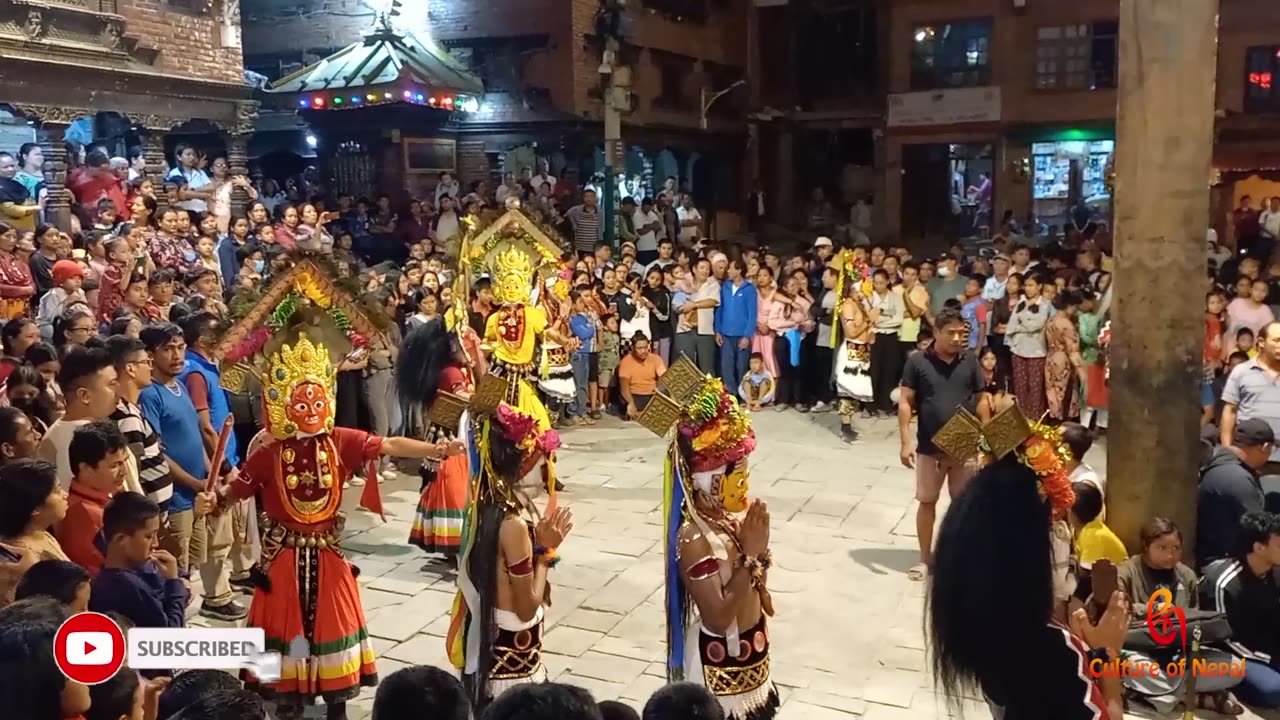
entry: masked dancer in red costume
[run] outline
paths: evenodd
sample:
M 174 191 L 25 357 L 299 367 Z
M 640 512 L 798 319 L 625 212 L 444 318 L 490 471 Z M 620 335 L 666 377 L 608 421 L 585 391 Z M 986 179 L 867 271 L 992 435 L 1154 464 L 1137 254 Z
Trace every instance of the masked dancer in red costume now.
M 380 456 L 414 457 L 442 461 L 465 452 L 461 442 L 433 443 L 401 437 L 385 438 L 334 426 L 335 367 L 329 350 L 311 341 L 304 332 L 272 353 L 263 380 L 268 430 L 275 440 L 252 451 L 239 477 L 225 488 L 227 498 L 237 500 L 258 494 L 262 519 L 262 557 L 247 625 L 265 629 L 267 649 L 284 655 L 280 681 L 260 684 L 251 676 L 248 683 L 276 701 L 279 719 L 301 718 L 304 706 L 323 697 L 329 720 L 345 720 L 345 702 L 378 680 L 354 571 L 338 546 L 343 482 Z M 362 504 L 379 512 L 382 507 L 375 482 L 365 486 Z

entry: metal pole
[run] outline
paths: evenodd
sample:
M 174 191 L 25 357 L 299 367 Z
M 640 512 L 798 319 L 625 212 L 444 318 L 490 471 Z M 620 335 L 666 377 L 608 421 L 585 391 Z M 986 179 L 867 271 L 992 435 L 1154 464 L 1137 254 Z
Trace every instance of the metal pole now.
M 701 111 L 700 120 L 701 130 L 708 130 L 708 112 L 712 105 L 722 96 L 742 85 L 746 84 L 746 80 L 738 80 L 727 88 L 716 93 L 708 100 L 706 97 L 706 87 L 700 89 L 700 103 Z

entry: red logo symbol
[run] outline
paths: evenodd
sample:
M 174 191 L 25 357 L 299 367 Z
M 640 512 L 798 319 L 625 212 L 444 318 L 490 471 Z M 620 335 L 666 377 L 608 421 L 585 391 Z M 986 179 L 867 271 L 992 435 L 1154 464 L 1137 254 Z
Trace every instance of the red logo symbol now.
M 1184 654 L 1186 648 L 1185 615 L 1183 610 L 1173 605 L 1173 597 L 1171 591 L 1166 588 L 1160 588 L 1150 596 L 1147 607 L 1147 625 L 1149 634 L 1155 642 L 1161 645 L 1170 645 L 1180 637 Z M 1174 624 L 1174 618 L 1178 619 L 1176 624 Z
M 74 615 L 62 624 L 54 639 L 55 660 L 60 671 L 70 680 L 86 685 L 99 684 L 111 678 L 125 663 L 126 647 L 124 634 L 115 622 L 104 614 L 86 612 Z

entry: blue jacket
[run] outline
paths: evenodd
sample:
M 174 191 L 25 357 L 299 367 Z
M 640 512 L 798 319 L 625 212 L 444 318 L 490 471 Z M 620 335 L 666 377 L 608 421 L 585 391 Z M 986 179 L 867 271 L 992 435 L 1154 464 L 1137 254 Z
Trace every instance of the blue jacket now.
M 206 384 L 208 395 L 210 422 L 215 432 L 220 432 L 224 421 L 231 413 L 227 394 L 220 384 L 220 371 L 216 365 L 193 351 L 188 350 L 182 371 L 178 377 L 179 382 L 187 386 L 187 377 L 193 373 L 202 375 Z M 234 432 L 229 437 L 224 455 L 228 463 L 235 468 L 239 463 L 239 455 Z
M 588 315 L 581 313 L 576 313 L 569 318 L 569 326 L 571 331 L 575 337 L 582 341 L 581 347 L 573 354 L 589 354 L 594 346 L 593 340 L 595 336 L 595 327 Z
M 757 327 L 757 309 L 758 293 L 753 283 L 746 281 L 736 288 L 732 281 L 727 280 L 721 283 L 720 296 L 720 304 L 715 308 L 714 330 L 721 335 L 729 337 L 751 337 L 755 335 Z
M 241 263 L 237 259 L 238 248 L 256 244 L 251 238 L 245 245 L 237 245 L 231 234 L 225 234 L 219 240 L 215 248 L 215 253 L 218 258 L 223 280 L 224 288 L 231 288 L 237 278 Z
M 179 628 L 185 626 L 185 610 L 188 593 L 180 579 L 167 580 L 160 575 L 152 562 L 148 562 L 143 567 L 136 569 L 103 568 L 93 580 L 90 601 L 90 609 L 95 612 L 118 612 L 139 627 L 158 627 Z

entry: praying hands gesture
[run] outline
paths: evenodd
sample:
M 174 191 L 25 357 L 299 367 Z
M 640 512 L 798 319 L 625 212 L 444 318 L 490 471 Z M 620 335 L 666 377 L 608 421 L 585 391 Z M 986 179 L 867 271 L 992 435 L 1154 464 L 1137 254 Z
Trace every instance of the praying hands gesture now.
M 560 508 L 541 519 L 535 528 L 534 537 L 537 544 L 550 550 L 557 549 L 573 528 L 571 511 L 567 508 Z
M 770 517 L 766 503 L 762 500 L 756 500 L 750 506 L 740 527 L 739 538 L 743 554 L 755 558 L 768 551 L 770 536 Z
M 1084 608 L 1078 608 L 1070 615 L 1069 624 L 1071 632 L 1082 639 L 1093 649 L 1105 649 L 1111 652 L 1118 653 L 1123 644 L 1130 620 L 1130 603 L 1125 591 L 1116 590 L 1112 594 L 1105 611 L 1096 624 L 1090 621 L 1087 612 Z

